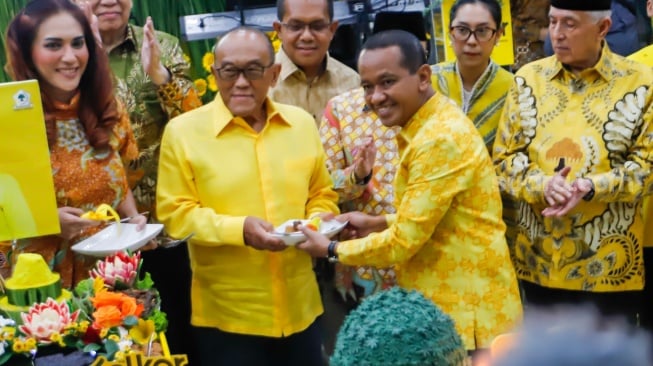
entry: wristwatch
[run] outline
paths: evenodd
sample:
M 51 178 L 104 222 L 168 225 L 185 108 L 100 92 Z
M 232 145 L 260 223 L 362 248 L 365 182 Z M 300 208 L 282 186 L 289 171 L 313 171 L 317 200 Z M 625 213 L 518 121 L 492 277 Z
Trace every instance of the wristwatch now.
M 373 171 L 369 171 L 371 172 L 367 175 L 361 180 L 358 179 L 354 172 L 354 176 L 357 185 L 367 185 L 370 181 L 372 177 Z
M 591 180 L 590 179 L 591 186 L 590 190 L 581 198 L 585 201 L 591 201 L 595 194 L 595 190 L 593 181 Z
M 330 242 L 327 249 L 327 259 L 329 263 L 337 263 L 338 261 L 338 255 L 335 249 L 338 243 L 337 241 L 333 240 L 334 241 L 330 241 Z

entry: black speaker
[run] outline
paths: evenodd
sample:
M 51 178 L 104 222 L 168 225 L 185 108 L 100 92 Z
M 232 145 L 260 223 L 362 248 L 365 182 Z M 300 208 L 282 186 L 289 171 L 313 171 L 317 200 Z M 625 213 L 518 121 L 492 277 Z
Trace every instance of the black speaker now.
M 378 12 L 375 16 L 373 29 L 373 33 L 376 33 L 387 30 L 403 30 L 412 33 L 421 41 L 426 41 L 426 28 L 424 19 L 421 12 Z
M 256 8 L 269 7 L 276 7 L 276 0 L 225 0 L 225 11 L 240 10 L 240 4 L 243 4 L 244 9 Z
M 337 29 L 330 45 L 329 52 L 330 56 L 347 65 L 355 70 L 357 69 L 357 61 L 358 51 L 360 47 L 360 33 L 355 24 L 348 25 L 340 25 Z

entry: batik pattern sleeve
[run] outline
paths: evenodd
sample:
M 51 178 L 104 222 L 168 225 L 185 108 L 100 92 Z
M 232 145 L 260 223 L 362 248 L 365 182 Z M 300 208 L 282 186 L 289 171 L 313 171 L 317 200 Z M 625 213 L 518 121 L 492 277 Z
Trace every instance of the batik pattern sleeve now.
M 450 139 L 449 136 L 442 135 L 434 138 L 413 150 L 407 150 L 402 162 L 407 162 L 407 169 L 398 170 L 398 181 L 405 180 L 405 190 L 398 205 L 396 217 L 389 217 L 390 226 L 383 232 L 370 235 L 364 238 L 342 243 L 338 248 L 339 256 L 342 263 L 350 265 L 360 265 L 364 264 L 382 267 L 404 262 L 415 255 L 434 235 L 434 230 L 447 212 L 455 196 L 466 189 L 470 184 L 470 173 L 475 170 L 471 167 L 473 159 L 462 154 L 456 142 Z
M 348 149 L 343 140 L 341 120 L 346 117 L 340 109 L 337 97 L 328 102 L 320 126 L 320 134 L 323 146 L 327 156 L 326 164 L 332 178 L 334 190 L 338 193 L 339 199 L 339 203 L 350 201 L 361 196 L 365 190 L 365 186 L 357 184 L 354 169 L 352 152 Z
M 651 191 L 650 182 L 653 159 L 653 89 L 650 85 L 640 87 L 631 92 L 626 93 L 614 106 L 608 114 L 609 121 L 604 125 L 603 137 L 607 145 L 611 147 L 608 154 L 612 165 L 610 170 L 599 173 L 585 175 L 585 178 L 591 179 L 594 184 L 595 193 L 593 199 L 600 202 L 632 202 L 641 198 L 643 194 Z
M 537 119 L 532 110 L 521 108 L 522 104 L 533 103 L 532 87 L 525 85 L 524 78 L 516 77 L 513 85 L 508 94 L 503 113 L 498 128 L 492 154 L 499 182 L 500 190 L 515 199 L 522 199 L 529 203 L 544 203 L 544 197 L 543 193 L 546 181 L 550 178 L 535 163 L 530 160 L 527 150 L 537 126 Z
M 162 55 L 166 55 L 163 61 L 170 74 L 170 79 L 168 83 L 162 85 L 157 88 L 157 93 L 162 109 L 170 119 L 182 113 L 196 108 L 202 104 L 193 83 L 189 77 L 188 72 L 190 67 L 188 63 L 184 60 L 183 53 L 179 45 L 179 41 L 175 38 L 167 35 L 162 36 L 158 33 L 160 42 Z

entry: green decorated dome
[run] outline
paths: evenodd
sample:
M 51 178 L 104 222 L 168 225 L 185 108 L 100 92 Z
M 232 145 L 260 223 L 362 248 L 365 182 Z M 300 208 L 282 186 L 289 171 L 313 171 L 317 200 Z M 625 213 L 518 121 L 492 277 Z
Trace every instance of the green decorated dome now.
M 415 290 L 409 291 L 396 287 L 371 296 L 361 303 L 346 319 L 338 334 L 334 353 L 330 360 L 330 366 L 454 366 L 463 365 L 467 355 L 465 348 L 451 318 L 440 310 L 433 302 Z

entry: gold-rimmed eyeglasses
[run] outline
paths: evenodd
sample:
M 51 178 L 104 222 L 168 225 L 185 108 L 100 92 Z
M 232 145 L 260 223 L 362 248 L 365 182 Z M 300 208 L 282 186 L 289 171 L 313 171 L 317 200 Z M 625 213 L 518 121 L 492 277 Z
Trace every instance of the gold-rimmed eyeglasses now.
M 300 22 L 296 21 L 292 21 L 287 23 L 279 23 L 291 33 L 299 33 L 304 31 L 308 27 L 309 31 L 314 34 L 324 32 L 328 29 L 331 24 L 330 22 L 320 21 L 316 21 L 309 23 Z
M 256 80 L 261 79 L 264 75 L 266 69 L 274 65 L 274 62 L 273 62 L 266 66 L 255 64 L 250 65 L 244 68 L 240 68 L 233 65 L 226 65 L 219 68 L 214 66 L 213 67 L 217 73 L 220 79 L 227 81 L 232 81 L 237 80 L 241 72 L 247 80 Z
M 452 26 L 450 28 L 451 36 L 458 41 L 465 42 L 471 37 L 472 33 L 478 42 L 487 42 L 496 34 L 497 30 L 492 28 L 486 27 L 482 27 L 474 29 L 464 26 Z

